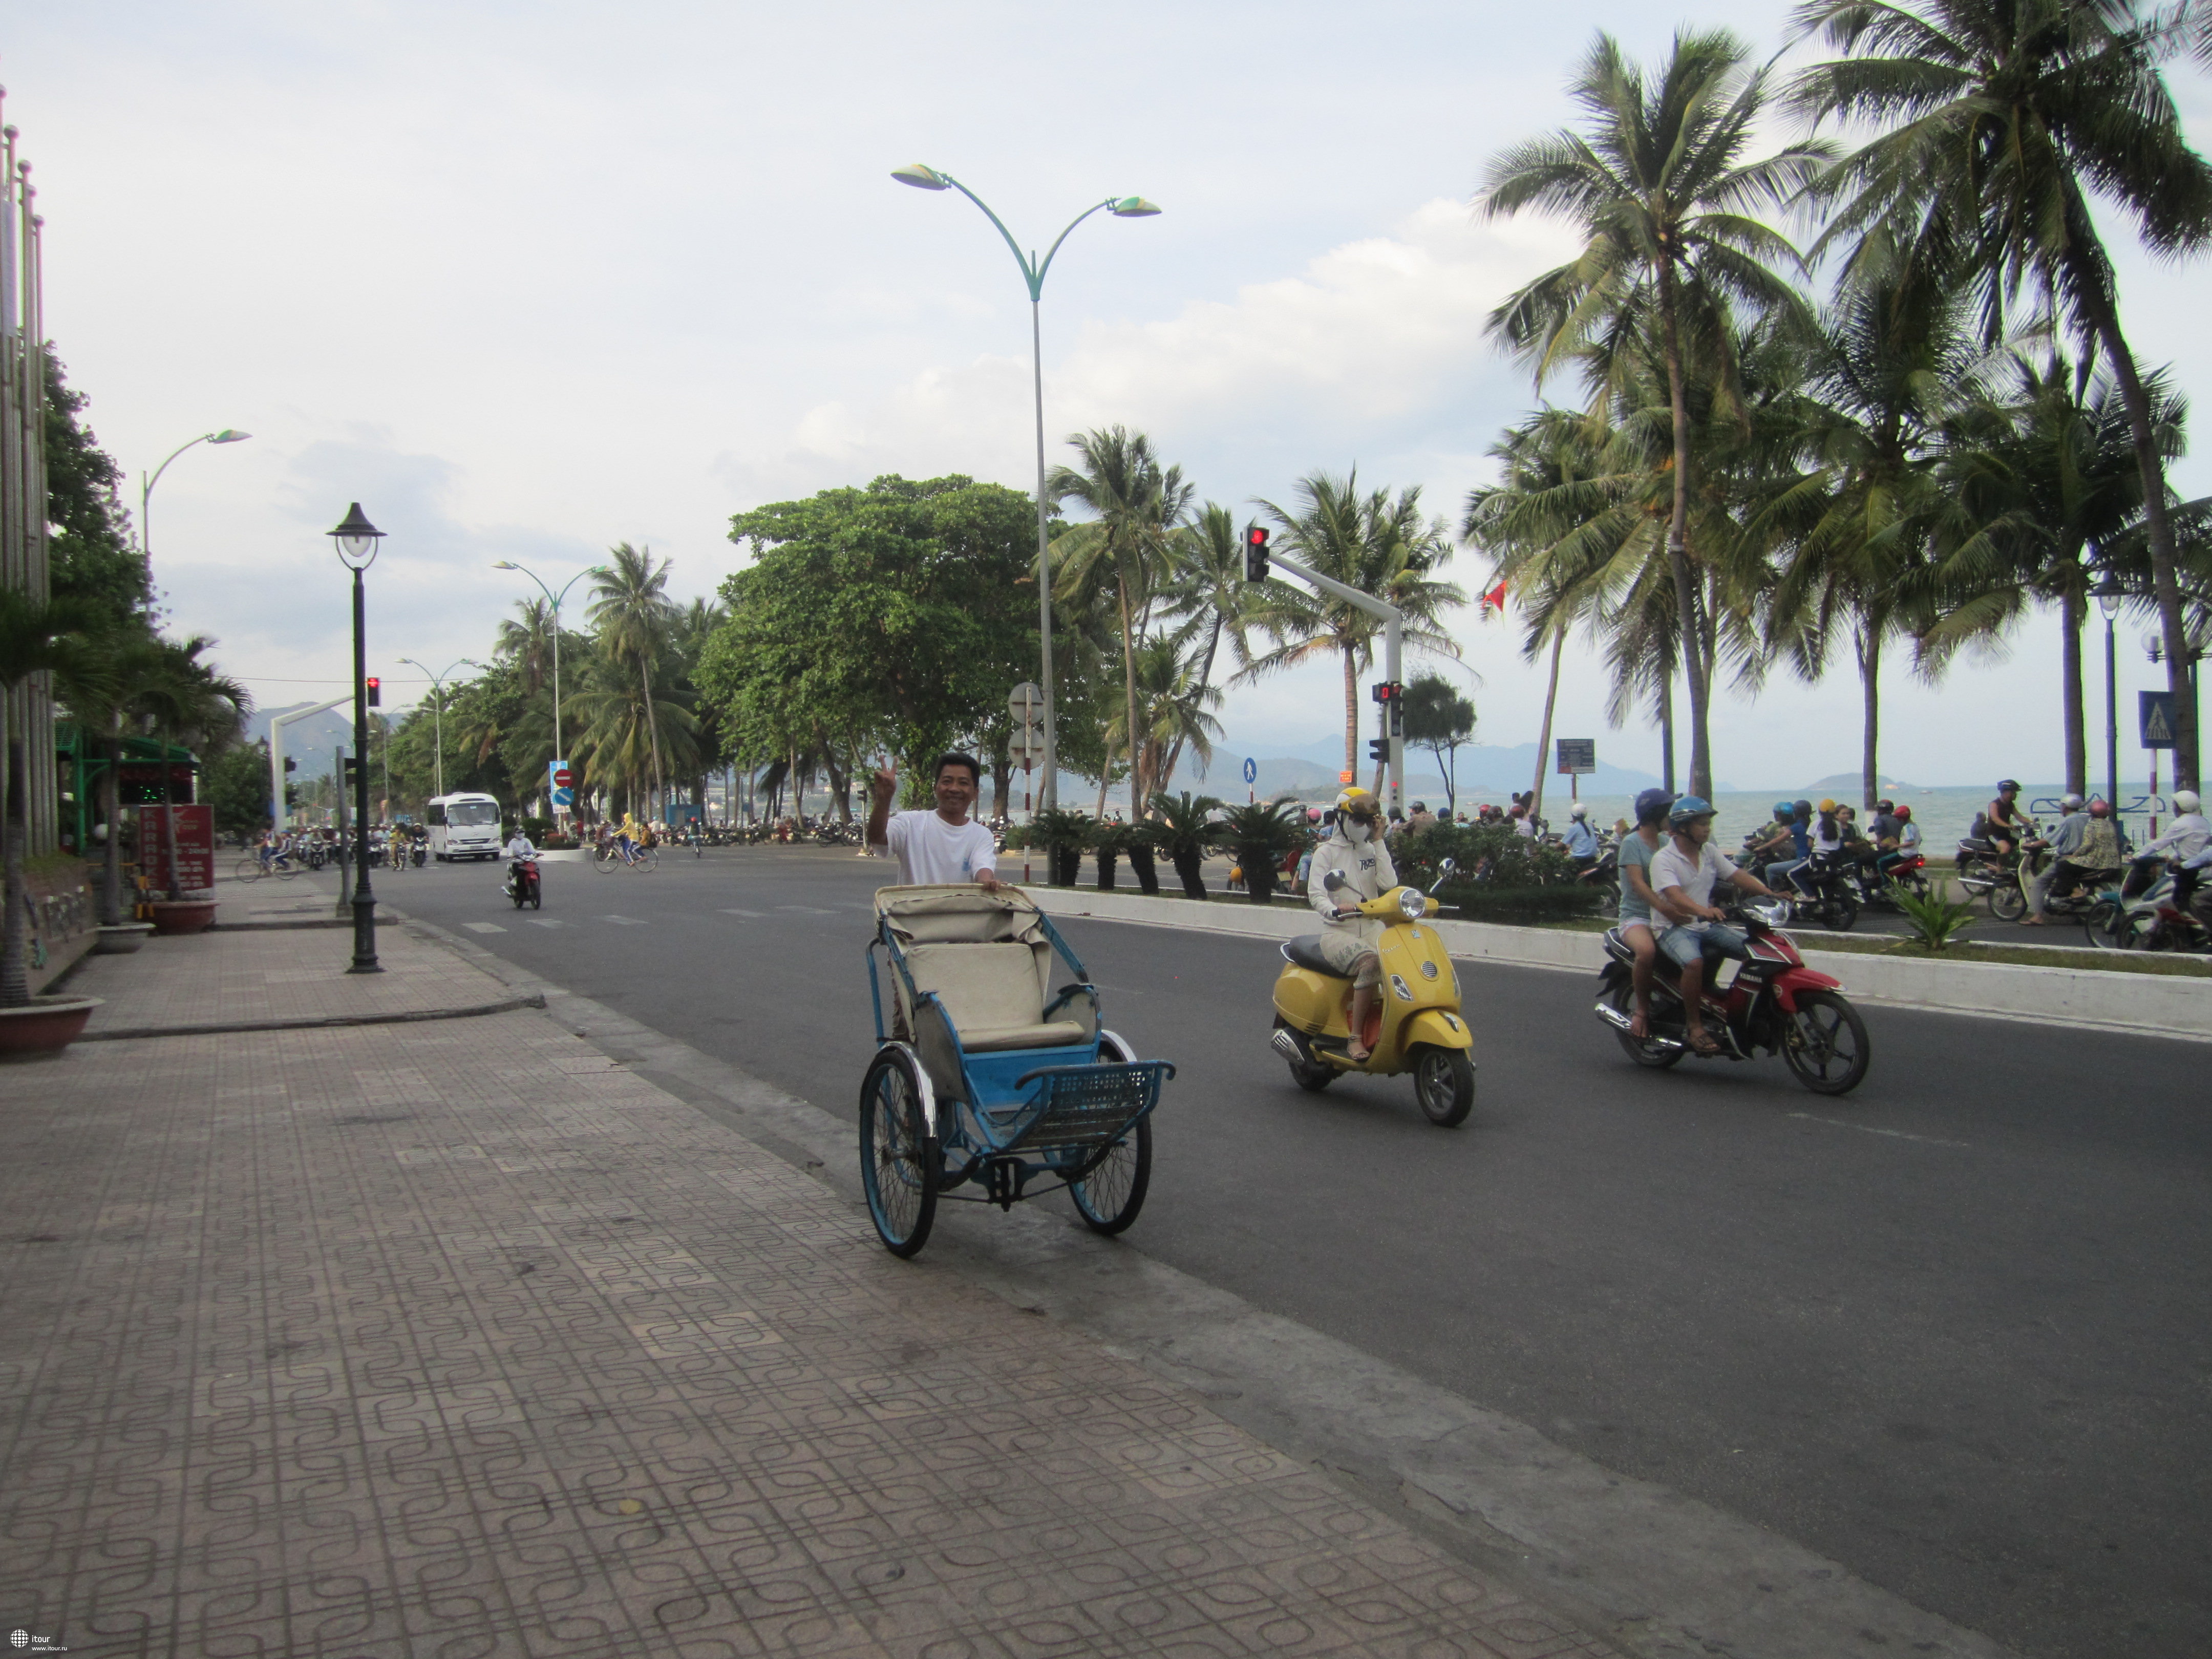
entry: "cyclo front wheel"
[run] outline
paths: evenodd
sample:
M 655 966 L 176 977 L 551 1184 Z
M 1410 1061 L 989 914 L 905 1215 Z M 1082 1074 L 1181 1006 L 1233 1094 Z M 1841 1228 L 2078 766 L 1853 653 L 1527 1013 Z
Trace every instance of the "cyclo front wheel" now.
M 1086 1225 L 1097 1233 L 1109 1237 L 1125 1231 L 1138 1218 L 1148 1190 L 1152 1156 L 1152 1125 L 1149 1115 L 1142 1118 L 1078 1179 L 1069 1181 L 1070 1195 Z M 1109 1031 L 1102 1034 L 1099 1053 L 1101 1060 L 1128 1064 L 1135 1058 L 1118 1037 Z
M 860 1099 L 859 1138 L 863 1184 L 872 1218 L 882 1242 L 894 1255 L 910 1258 L 923 1247 L 933 1226 L 942 1161 L 938 1143 L 928 1133 L 922 1110 L 921 1086 L 912 1058 L 901 1050 L 888 1047 L 878 1053 L 864 1079 Z

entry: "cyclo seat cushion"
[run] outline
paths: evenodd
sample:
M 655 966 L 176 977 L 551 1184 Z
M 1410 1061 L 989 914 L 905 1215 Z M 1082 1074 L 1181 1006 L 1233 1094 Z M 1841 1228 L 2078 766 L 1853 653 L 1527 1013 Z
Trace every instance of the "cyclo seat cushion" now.
M 1085 1018 L 1046 1020 L 1053 952 L 1033 903 L 1018 893 L 985 894 L 974 888 L 914 887 L 880 890 L 878 911 L 898 942 L 916 994 L 935 994 L 962 1048 L 970 1052 L 1066 1046 L 1088 1042 L 1094 1033 L 1087 1004 L 1080 1005 Z M 910 1033 L 916 1028 L 903 983 L 893 976 L 899 1025 Z
M 1322 935 L 1296 936 L 1282 945 L 1282 954 L 1295 965 L 1316 973 L 1335 978 L 1350 978 L 1331 963 L 1322 952 Z

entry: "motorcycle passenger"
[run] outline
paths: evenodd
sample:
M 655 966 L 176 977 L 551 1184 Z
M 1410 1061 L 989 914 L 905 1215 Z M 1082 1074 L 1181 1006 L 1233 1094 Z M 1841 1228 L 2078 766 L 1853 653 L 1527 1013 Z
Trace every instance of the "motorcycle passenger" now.
M 2034 884 L 2040 890 L 2042 902 L 2036 904 L 2034 914 L 2023 920 L 2027 925 L 2043 925 L 2045 920 L 2042 907 L 2052 895 L 2063 896 L 2085 880 L 2097 885 L 2116 878 L 2125 860 L 2122 836 L 2107 803 L 2100 799 L 2089 803 L 2083 816 L 2087 822 L 2072 849 L 2055 858 L 2049 871 Z
M 1808 831 L 1808 857 L 1786 872 L 1792 886 L 1805 897 L 1814 898 L 1817 882 L 1836 864 L 1843 851 L 1844 842 L 1842 823 L 1838 815 L 1838 804 L 1832 799 L 1825 799 L 1819 804 L 1818 817 Z
M 1813 850 L 1812 843 L 1813 805 L 1809 800 L 1799 799 L 1791 804 L 1788 830 L 1792 842 L 1789 852 L 1781 860 L 1769 865 L 1763 872 L 1763 879 L 1771 888 L 1788 880 L 1795 889 L 1795 874 L 1810 860 Z
M 1658 949 L 1680 968 L 1680 988 L 1685 1011 L 1685 1036 L 1692 1051 L 1703 1055 L 1717 1054 L 1720 1048 L 1704 1026 L 1701 1005 L 1705 952 L 1709 943 L 1723 954 L 1741 958 L 1748 954 L 1745 936 L 1723 924 L 1726 913 L 1710 902 L 1715 887 L 1724 879 L 1737 890 L 1771 897 L 1780 896 L 1710 845 L 1716 809 L 1700 797 L 1686 796 L 1674 803 L 1667 817 L 1673 839 L 1652 858 L 1650 882 L 1666 908 L 1686 918 L 1668 927 L 1658 940 Z
M 1778 801 L 1772 805 L 1773 820 L 1756 832 L 1746 845 L 1745 862 L 1757 870 L 1795 858 L 1796 841 L 1792 832 L 1795 814 L 1792 802 Z
M 2069 792 L 2061 799 L 2062 817 L 2047 842 L 2053 856 L 2051 864 L 2033 880 L 2028 891 L 2029 912 L 2022 925 L 2045 925 L 2048 902 L 2063 872 L 2069 882 L 2068 891 L 2081 872 L 2075 861 L 2093 821 L 2082 795 Z
M 1598 836 L 1587 822 L 1588 807 L 1577 801 L 1571 808 L 1570 823 L 1563 836 L 1565 849 L 1576 866 L 1578 874 L 1587 872 L 1596 866 L 1599 850 Z
M 2176 815 L 2166 832 L 2144 847 L 2136 858 L 2138 866 L 2153 859 L 2168 859 L 2174 862 L 2176 908 L 2190 911 L 2203 864 L 2192 864 L 2212 846 L 2212 822 L 2203 814 L 2199 795 L 2195 791 L 2179 790 L 2171 799 Z
M 1379 803 L 1371 793 L 1357 786 L 1345 789 L 1337 798 L 1335 820 L 1329 835 L 1316 848 L 1310 872 L 1309 902 L 1326 923 L 1318 948 L 1334 971 L 1353 981 L 1349 1057 L 1364 1062 L 1370 1055 L 1362 1036 L 1376 1001 L 1380 976 L 1379 945 L 1384 924 L 1358 914 L 1357 906 L 1398 885 L 1395 866 L 1377 830 L 1381 817 Z M 1331 892 L 1325 878 L 1333 872 L 1342 874 L 1346 884 Z
M 1990 803 L 1983 816 L 1984 834 L 2000 856 L 2008 858 L 2017 852 L 2020 843 L 2030 831 L 2030 826 L 2017 809 L 2017 797 L 2021 786 L 2016 780 L 2006 779 L 1999 781 L 1997 797 Z
M 1657 947 L 1655 929 L 1681 919 L 1655 892 L 1648 878 L 1654 857 L 1667 844 L 1663 828 L 1674 799 L 1668 790 L 1655 788 L 1640 793 L 1635 799 L 1636 827 L 1620 837 L 1617 861 L 1620 888 L 1618 921 L 1620 934 L 1633 952 L 1632 974 L 1635 1008 L 1631 1031 L 1638 1039 L 1648 1037 L 1651 980 Z

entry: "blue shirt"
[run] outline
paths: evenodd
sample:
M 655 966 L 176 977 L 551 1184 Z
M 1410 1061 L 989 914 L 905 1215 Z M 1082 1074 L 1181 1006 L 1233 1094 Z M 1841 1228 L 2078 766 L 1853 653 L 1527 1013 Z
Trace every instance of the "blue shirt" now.
M 1563 837 L 1566 851 L 1572 856 L 1578 858 L 1595 856 L 1597 851 L 1597 836 L 1584 820 L 1571 820 Z

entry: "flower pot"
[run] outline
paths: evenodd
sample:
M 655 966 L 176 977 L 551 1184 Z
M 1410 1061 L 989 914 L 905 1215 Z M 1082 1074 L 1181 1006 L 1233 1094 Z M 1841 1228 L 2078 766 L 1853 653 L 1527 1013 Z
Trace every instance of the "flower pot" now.
M 81 1034 L 92 1012 L 102 1004 L 101 998 L 56 996 L 34 998 L 28 1006 L 0 1009 L 0 1057 L 27 1057 L 59 1053 Z
M 149 904 L 155 933 L 164 936 L 197 933 L 204 930 L 213 921 L 217 907 L 217 901 L 209 900 L 155 901 Z
M 137 951 L 146 939 L 155 930 L 155 924 L 131 922 L 114 926 L 101 926 L 95 930 L 97 935 L 94 949 L 94 954 L 125 954 Z

